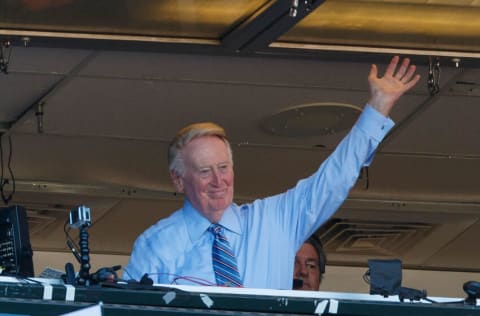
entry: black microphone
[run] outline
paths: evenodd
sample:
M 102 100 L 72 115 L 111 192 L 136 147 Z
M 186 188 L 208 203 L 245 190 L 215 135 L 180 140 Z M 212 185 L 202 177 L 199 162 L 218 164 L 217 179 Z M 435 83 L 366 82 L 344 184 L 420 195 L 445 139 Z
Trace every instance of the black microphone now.
M 140 280 L 140 282 L 138 283 L 145 285 L 153 285 L 154 282 L 153 281 L 148 275 L 149 274 L 145 273 Z
M 299 289 L 299 288 L 303 287 L 303 283 L 304 283 L 302 279 L 293 279 L 293 287 L 291 288 L 295 289 Z
M 427 294 L 426 290 L 421 290 L 410 288 L 404 287 L 400 287 L 399 290 L 398 297 L 399 295 L 399 300 L 403 303 L 404 299 L 408 299 L 411 301 L 420 301 L 421 299 L 425 299 L 427 298 Z
M 464 282 L 463 289 L 467 295 L 467 297 L 465 300 L 465 304 L 472 305 L 476 305 L 476 299 L 480 297 L 480 282 L 472 281 Z
M 75 274 L 74 267 L 72 263 L 68 262 L 65 266 L 66 276 L 66 281 L 65 279 L 66 284 L 75 285 Z

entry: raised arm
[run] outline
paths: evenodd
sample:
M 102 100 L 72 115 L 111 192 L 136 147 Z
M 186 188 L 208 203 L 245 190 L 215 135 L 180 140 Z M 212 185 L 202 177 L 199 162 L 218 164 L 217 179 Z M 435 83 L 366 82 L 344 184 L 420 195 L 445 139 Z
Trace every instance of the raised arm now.
M 395 103 L 403 94 L 414 86 L 420 80 L 420 74 L 415 74 L 416 66 L 414 65 L 410 65 L 410 58 L 404 58 L 397 70 L 400 58 L 398 56 L 394 56 L 387 68 L 383 77 L 378 77 L 378 70 L 375 64 L 372 65 L 368 79 L 370 87 L 370 98 L 368 103 L 374 108 L 385 116 L 388 116 Z

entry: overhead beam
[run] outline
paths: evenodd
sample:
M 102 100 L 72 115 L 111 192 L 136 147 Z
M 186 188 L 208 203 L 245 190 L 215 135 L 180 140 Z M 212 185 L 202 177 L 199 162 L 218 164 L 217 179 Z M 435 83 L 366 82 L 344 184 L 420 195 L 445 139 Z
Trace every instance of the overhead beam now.
M 249 18 L 229 33 L 222 38 L 222 46 L 228 50 L 236 52 L 252 52 L 267 48 L 270 44 L 278 39 L 282 35 L 288 31 L 309 14 L 324 2 L 324 0 L 293 0 L 289 1 L 283 0 L 276 0 L 268 3 Z
M 173 191 L 169 188 L 154 190 L 137 187 L 96 184 L 89 185 L 72 183 L 67 183 L 43 181 L 26 180 L 16 179 L 17 192 L 40 193 L 66 194 L 82 196 L 98 197 L 119 198 L 123 199 L 127 198 L 136 199 L 167 200 L 183 200 L 184 195 Z

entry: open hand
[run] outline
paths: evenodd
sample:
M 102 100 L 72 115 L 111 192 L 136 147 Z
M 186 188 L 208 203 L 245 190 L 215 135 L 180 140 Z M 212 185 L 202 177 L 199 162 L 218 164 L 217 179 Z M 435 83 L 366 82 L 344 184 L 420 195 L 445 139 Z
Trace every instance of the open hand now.
M 404 58 L 397 71 L 397 67 L 400 59 L 398 56 L 394 56 L 387 68 L 383 77 L 378 78 L 378 70 L 376 64 L 372 64 L 368 79 L 370 86 L 370 99 L 368 103 L 385 116 L 388 116 L 395 103 L 403 94 L 414 86 L 420 79 L 420 74 L 415 74 L 416 66 L 410 64 L 409 58 Z

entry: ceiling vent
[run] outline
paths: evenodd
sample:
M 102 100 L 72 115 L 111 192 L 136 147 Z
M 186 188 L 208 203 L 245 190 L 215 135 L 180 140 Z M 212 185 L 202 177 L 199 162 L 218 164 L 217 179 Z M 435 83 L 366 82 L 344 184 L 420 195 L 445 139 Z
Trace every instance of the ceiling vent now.
M 360 107 L 348 104 L 330 102 L 328 103 L 313 103 L 296 106 L 284 109 L 264 119 L 261 123 L 262 129 L 268 133 L 280 136 L 293 137 L 324 136 L 333 135 L 343 131 L 349 130 L 357 119 L 362 110 Z
M 324 225 L 318 232 L 327 253 L 332 253 L 348 255 L 359 255 L 369 257 L 381 256 L 398 257 L 430 234 L 435 227 L 430 223 L 406 222 L 370 221 L 340 219 L 335 218 Z

